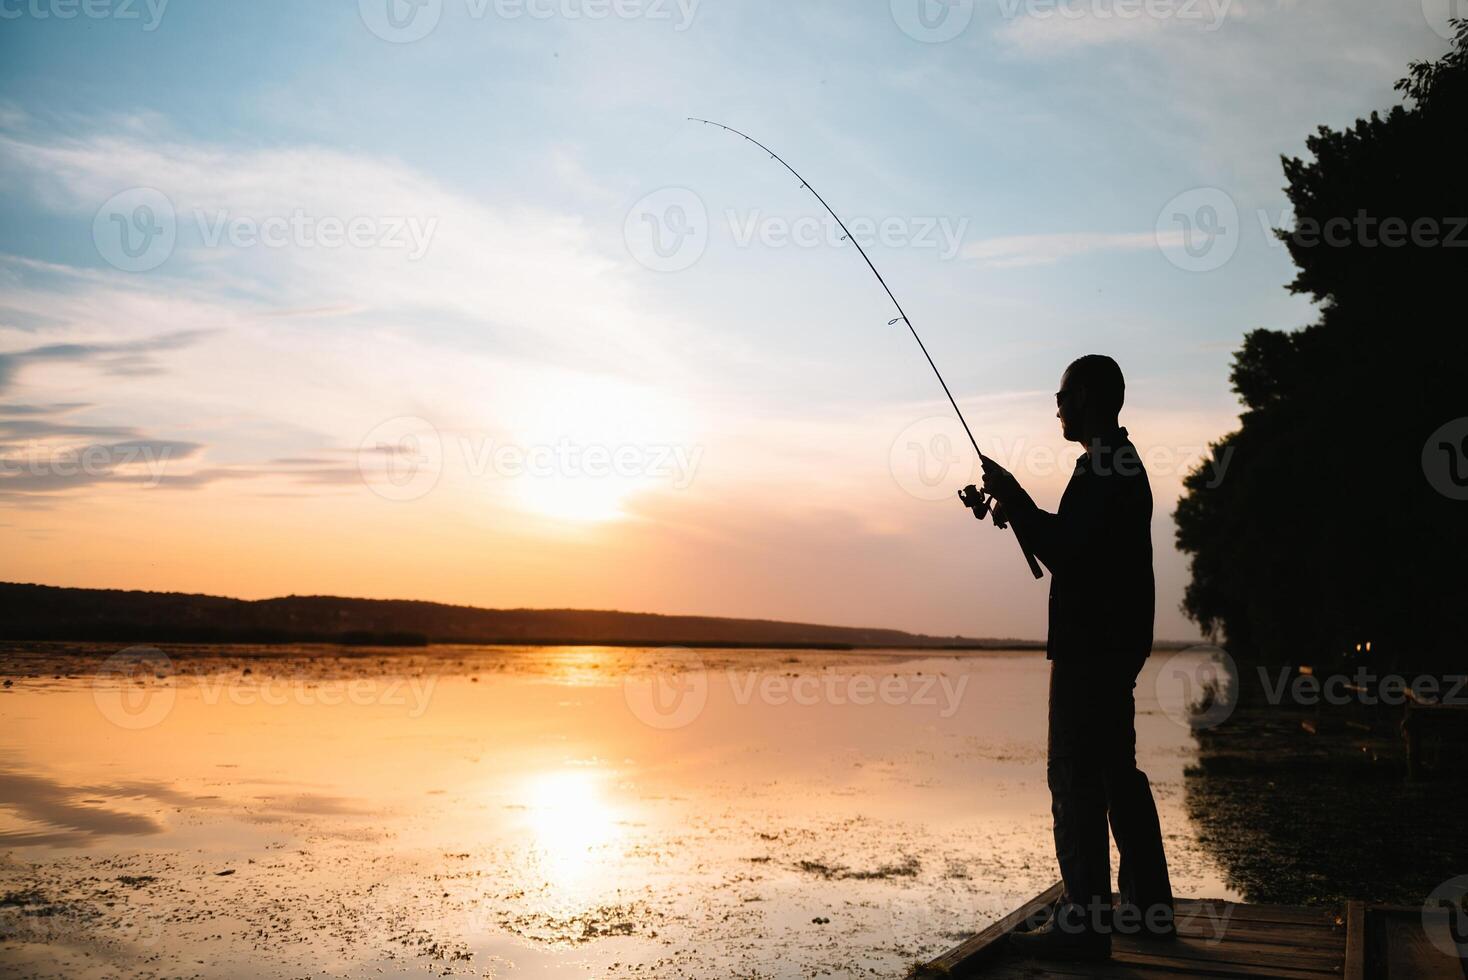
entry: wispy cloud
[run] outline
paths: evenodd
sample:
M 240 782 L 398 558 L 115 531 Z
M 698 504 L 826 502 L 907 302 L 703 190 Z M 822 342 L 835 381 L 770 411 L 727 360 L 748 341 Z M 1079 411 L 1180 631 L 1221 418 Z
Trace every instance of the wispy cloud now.
M 34 311 L 18 309 L 7 306 L 0 306 L 0 328 L 7 328 L 19 331 L 30 332 L 46 328 L 62 326 L 65 322 L 57 318 Z
M 16 494 L 51 494 L 106 483 L 127 483 L 157 486 L 165 478 L 164 469 L 172 462 L 188 459 L 204 448 L 196 443 L 176 440 L 131 439 L 110 443 L 90 443 L 78 446 L 62 446 L 33 444 L 22 451 L 0 456 L 0 498 Z
M 25 439 L 32 440 L 59 437 L 119 438 L 137 435 L 135 428 L 123 426 L 85 425 L 54 421 L 48 418 L 31 416 L 17 419 L 0 419 L 0 440 L 11 439 Z
M 1006 268 L 1050 264 L 1082 254 L 1100 251 L 1132 251 L 1181 245 L 1181 231 L 1160 236 L 1153 232 L 1108 233 L 1072 232 L 990 238 L 967 244 L 962 251 L 962 257 L 995 267 Z
M 203 331 L 176 331 L 140 340 L 112 343 L 59 343 L 0 353 L 0 392 L 5 391 L 13 382 L 17 373 L 25 366 L 41 363 L 65 363 L 88 362 L 97 364 L 104 373 L 131 376 L 156 374 L 163 370 L 160 362 L 151 356 L 161 352 L 178 350 L 205 336 Z
M 165 197 L 177 223 L 178 244 L 158 275 L 129 282 L 130 288 L 156 294 L 185 280 L 192 291 L 239 311 L 266 301 L 260 315 L 288 318 L 344 317 L 422 329 L 426 324 L 492 332 L 504 350 L 533 352 L 537 361 L 590 362 L 636 372 L 673 370 L 676 344 L 656 342 L 674 337 L 675 325 L 661 324 L 638 305 L 628 274 L 632 265 L 622 249 L 601 251 L 584 221 L 575 215 L 511 203 L 497 205 L 456 194 L 400 162 L 313 146 L 263 150 L 149 138 L 113 131 L 80 138 L 0 136 L 0 156 L 41 201 L 59 212 L 90 216 L 111 196 L 135 187 L 154 188 Z M 329 246 L 290 230 L 285 245 L 238 244 L 231 231 L 271 222 L 300 223 L 370 221 L 383 233 L 365 247 Z M 398 226 L 419 228 L 421 252 L 392 247 Z M 574 158 L 561 152 L 556 166 L 574 168 Z M 31 304 L 25 312 L 56 315 Z
M 0 136 L 0 158 L 50 209 L 89 223 L 101 202 L 133 185 L 162 191 L 178 225 L 177 245 L 160 269 L 137 275 L 0 256 L 0 270 L 14 282 L 9 305 L 64 340 L 0 353 L 0 392 L 25 378 L 28 400 L 60 402 L 76 385 L 75 364 L 102 370 L 114 378 L 105 404 L 75 423 L 36 412 L 27 432 L 12 426 L 11 437 L 54 441 L 144 435 L 131 420 L 148 419 L 143 428 L 210 447 L 211 465 L 201 465 L 202 449 L 151 480 L 151 486 L 188 490 L 257 477 L 301 487 L 362 486 L 358 461 L 339 454 L 395 416 L 426 416 L 447 430 L 486 432 L 525 444 L 576 436 L 613 446 L 625 441 L 676 442 L 690 415 L 678 402 L 677 388 L 692 381 L 679 362 L 678 326 L 644 307 L 635 288 L 640 271 L 621 248 L 608 249 L 578 215 L 465 198 L 397 161 L 310 146 L 265 151 L 166 139 L 117 126 L 93 136 Z M 208 237 L 222 224 L 296 218 L 417 217 L 437 230 L 421 259 L 374 247 L 329 247 L 293 240 L 282 247 L 250 247 Z M 92 478 L 11 480 L 2 490 L 38 493 L 125 482 L 115 473 Z M 166 389 L 128 381 L 170 367 Z M 574 154 L 557 157 L 568 179 L 576 175 Z M 257 463 L 251 460 L 316 459 L 319 465 Z M 163 403 L 183 429 L 159 424 Z M 208 349 L 194 343 L 200 323 L 208 325 Z
M 68 403 L 32 404 L 0 404 L 0 417 L 12 416 L 60 415 L 89 407 L 90 403 L 80 402 Z

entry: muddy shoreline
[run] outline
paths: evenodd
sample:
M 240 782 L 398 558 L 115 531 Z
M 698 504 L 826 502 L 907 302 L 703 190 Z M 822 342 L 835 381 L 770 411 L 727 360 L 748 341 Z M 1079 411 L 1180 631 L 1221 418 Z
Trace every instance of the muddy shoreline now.
M 1464 769 L 1466 741 L 1446 736 L 1434 747 L 1434 764 L 1415 779 L 1408 777 L 1400 706 L 1349 704 L 1310 706 L 1268 704 L 1260 690 L 1249 690 L 1234 713 L 1220 726 L 1198 732 L 1199 760 L 1185 771 L 1186 806 L 1202 843 L 1228 872 L 1228 882 L 1252 902 L 1336 906 L 1348 899 L 1417 906 L 1443 881 L 1468 871 L 1468 840 L 1462 832 L 1468 808 L 1468 772 Z
M 1046 662 L 1037 652 L 627 650 L 612 648 L 436 648 L 418 651 L 165 646 L 141 656 L 98 645 L 29 646 L 0 657 L 0 759 L 0 957 L 29 977 L 368 977 L 437 975 L 567 977 L 707 976 L 765 978 L 900 975 L 1049 885 L 1056 876 L 1044 774 Z M 1150 680 L 1143 684 L 1138 747 L 1157 793 L 1175 876 L 1185 893 L 1227 897 L 1217 865 L 1199 844 L 1183 808 L 1183 770 L 1195 753 L 1191 736 L 1155 698 Z M 695 710 L 680 715 L 653 694 L 686 697 Z

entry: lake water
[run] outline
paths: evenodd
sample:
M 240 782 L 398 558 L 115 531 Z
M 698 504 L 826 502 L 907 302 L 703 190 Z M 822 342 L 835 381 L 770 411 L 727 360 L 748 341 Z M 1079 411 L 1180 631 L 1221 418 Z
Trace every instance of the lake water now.
M 0 655 L 0 674 L 13 682 L 0 693 L 0 975 L 69 977 L 416 977 L 445 974 L 492 977 L 897 977 L 1056 880 L 1044 770 L 1046 662 L 1037 652 L 961 653 L 437 647 L 401 653 L 314 648 L 112 648 L 13 644 Z M 1138 682 L 1139 757 L 1157 792 L 1177 894 L 1233 898 L 1215 861 L 1199 846 L 1184 803 L 1183 773 L 1196 748 L 1159 653 Z

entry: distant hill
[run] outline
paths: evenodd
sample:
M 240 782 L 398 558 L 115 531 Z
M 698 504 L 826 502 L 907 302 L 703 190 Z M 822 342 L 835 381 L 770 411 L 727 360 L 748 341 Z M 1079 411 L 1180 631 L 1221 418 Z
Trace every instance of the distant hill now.
M 841 627 L 763 620 L 566 609 L 491 609 L 420 601 L 360 599 L 323 596 L 295 596 L 251 601 L 196 594 L 62 588 L 39 585 L 0 583 L 0 640 L 77 640 L 138 642 L 341 643 L 367 645 L 419 645 L 435 643 L 793 647 L 858 648 L 1021 648 L 1041 646 L 1031 641 L 979 639 L 958 636 L 938 637 L 895 630 Z

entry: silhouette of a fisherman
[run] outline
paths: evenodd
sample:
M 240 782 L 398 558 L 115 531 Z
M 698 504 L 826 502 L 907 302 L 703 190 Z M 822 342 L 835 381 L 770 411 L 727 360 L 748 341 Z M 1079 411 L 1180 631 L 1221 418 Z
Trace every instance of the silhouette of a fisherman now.
M 1109 957 L 1113 930 L 1157 939 L 1174 937 L 1172 895 L 1157 812 L 1147 778 L 1136 766 L 1134 685 L 1152 646 L 1155 595 L 1150 529 L 1152 498 L 1146 471 L 1118 416 L 1124 400 L 1124 379 L 1116 361 L 1096 353 L 1079 358 L 1064 372 L 1056 400 L 1065 439 L 1085 445 L 1056 513 L 1041 511 L 1008 470 L 986 457 L 982 482 L 1051 573 L 1047 654 L 1051 662 L 1047 774 L 1052 801 L 1056 850 L 1065 892 L 1043 922 L 1010 937 L 1028 955 L 1049 958 L 1102 958 Z M 1120 905 L 1112 909 L 1107 818 L 1120 855 L 1118 878 Z

